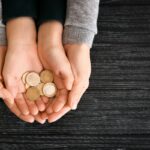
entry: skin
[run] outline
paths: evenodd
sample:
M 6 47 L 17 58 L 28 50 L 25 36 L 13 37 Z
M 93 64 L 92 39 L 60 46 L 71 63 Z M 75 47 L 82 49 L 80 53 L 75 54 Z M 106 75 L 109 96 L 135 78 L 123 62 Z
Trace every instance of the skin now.
M 40 72 L 42 69 L 42 65 L 38 57 L 37 50 L 36 42 L 36 38 L 35 25 L 32 19 L 26 17 L 22 17 L 22 18 L 11 20 L 7 23 L 6 30 L 7 30 L 8 46 L 7 52 L 3 69 L 3 75 L 5 83 L 7 89 L 11 94 L 15 100 L 15 102 L 16 106 L 23 116 L 24 115 L 28 115 L 32 114 L 33 115 L 39 119 L 39 115 L 40 115 L 39 111 L 44 111 L 46 107 L 46 106 L 42 100 L 42 98 L 40 98 L 35 102 L 31 102 L 27 99 L 23 93 L 25 92 L 25 89 L 21 79 L 22 76 L 25 72 L 30 71 Z M 41 122 L 45 122 L 44 118 L 43 121 L 39 121 Z
M 29 123 L 33 123 L 35 119 L 37 122 L 38 120 L 38 122 L 43 124 L 44 122 L 41 118 L 40 114 L 39 114 L 35 116 L 29 115 L 31 114 L 27 115 L 23 115 L 21 112 L 18 108 L 16 103 L 13 99 L 13 97 L 8 90 L 4 87 L 3 82 L 1 82 L 3 80 L 2 75 L 2 70 L 4 62 L 4 60 L 6 52 L 6 46 L 0 46 L 0 76 L 2 80 L 0 81 L 0 96 L 4 101 L 4 102 L 6 105 L 11 111 L 12 112 L 20 119 L 24 121 Z
M 89 85 L 89 80 L 91 72 L 90 52 L 90 48 L 85 44 L 66 44 L 63 48 L 62 41 L 62 35 L 63 29 L 62 24 L 56 21 L 52 21 L 50 22 L 45 23 L 39 28 L 38 37 L 38 50 L 39 56 L 44 67 L 53 71 L 54 75 L 54 82 L 55 82 L 58 89 L 58 91 L 56 97 L 53 101 L 49 103 L 47 108 L 48 120 L 50 123 L 55 121 L 59 119 L 72 109 L 73 110 L 75 110 L 82 96 L 88 87 Z
M 85 44 L 66 44 L 63 48 L 62 42 L 62 38 L 63 26 L 58 22 L 54 21 L 52 22 L 47 22 L 41 25 L 38 32 L 38 54 L 44 68 L 48 69 L 52 71 L 54 75 L 54 81 L 58 89 L 57 95 L 53 100 L 52 97 L 49 101 L 46 99 L 42 101 L 47 107 L 46 111 L 42 110 L 42 114 L 38 113 L 41 117 L 38 118 L 36 114 L 33 118 L 39 122 L 44 123 L 47 118 L 49 123 L 51 123 L 56 121 L 62 117 L 71 110 L 75 110 L 82 96 L 88 87 L 89 85 L 89 80 L 91 72 L 90 52 L 90 48 Z M 17 37 L 14 35 L 18 32 L 13 29 L 16 27 L 16 22 L 7 25 L 8 41 L 10 41 L 8 47 L 8 51 L 6 57 L 6 63 L 4 66 L 3 74 L 5 77 L 6 86 L 12 94 L 16 96 L 15 101 L 17 105 L 15 106 L 14 110 L 19 112 L 14 112 L 18 117 L 22 116 L 22 120 L 24 119 L 22 115 L 26 117 L 30 115 L 29 113 L 26 113 L 26 111 L 33 113 L 33 106 L 31 108 L 26 97 L 22 94 L 24 90 L 20 84 L 20 78 L 23 73 L 29 69 L 34 70 L 37 72 L 40 72 L 42 68 L 38 67 L 40 66 L 37 60 L 38 59 L 37 55 L 35 37 L 31 37 L 35 34 L 31 35 L 27 38 L 22 39 L 21 35 L 17 34 Z M 16 58 L 11 55 L 17 56 L 17 61 L 19 61 L 16 68 Z M 26 31 L 25 27 L 21 32 L 19 29 L 18 33 Z M 13 91 L 16 86 L 19 91 Z M 32 65 L 33 59 L 37 64 Z M 21 106 L 24 106 L 25 110 L 22 113 L 23 109 Z M 10 68 L 13 66 L 15 66 L 12 71 Z M 36 104 L 31 104 L 38 107 L 40 109 Z M 20 65 L 21 63 L 23 63 L 23 67 Z M 22 25 L 25 23 L 21 21 Z M 12 107 L 9 107 L 13 111 Z M 17 71 L 19 67 L 19 72 Z M 32 122 L 32 119 L 29 121 Z M 21 103 L 19 106 L 19 102 Z M 24 35 L 25 33 L 21 34 Z
M 74 80 L 74 76 L 73 76 L 70 64 L 66 56 L 62 43 L 62 36 L 63 28 L 61 24 L 61 23 L 54 21 L 50 22 L 47 22 L 41 25 L 39 29 L 38 36 L 38 53 L 41 61 L 44 67 L 45 68 L 50 70 L 53 72 L 54 80 L 58 90 L 57 93 L 56 97 L 53 101 L 49 103 L 47 110 L 48 115 L 49 114 L 53 112 L 59 112 L 65 105 L 67 101 L 68 97 L 69 89 L 71 91 Z

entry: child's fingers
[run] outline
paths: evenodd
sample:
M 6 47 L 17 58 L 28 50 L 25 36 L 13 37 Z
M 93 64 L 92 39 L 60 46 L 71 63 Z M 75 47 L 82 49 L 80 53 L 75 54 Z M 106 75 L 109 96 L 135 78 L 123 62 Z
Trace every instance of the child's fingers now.
M 35 102 L 33 101 L 28 100 L 25 94 L 24 93 L 24 97 L 28 106 L 29 110 L 32 115 L 37 115 L 39 111 Z
M 69 90 L 73 89 L 72 88 L 73 83 L 74 81 L 74 77 L 72 72 L 71 67 L 66 68 L 65 66 L 65 70 L 64 68 L 62 72 L 61 70 L 61 79 L 62 79 L 66 89 Z
M 63 107 L 63 109 L 61 111 L 53 113 L 48 116 L 48 122 L 51 123 L 56 121 L 66 114 L 68 112 L 71 110 L 69 106 L 67 106 Z
M 61 89 L 60 91 L 59 89 L 59 94 L 58 95 L 53 102 L 52 107 L 52 108 L 54 112 L 58 112 L 63 108 L 66 103 L 68 99 L 68 91 L 65 89 Z
M 40 98 L 35 101 L 35 102 L 37 106 L 39 111 L 44 111 L 46 108 L 45 103 L 43 102 L 41 98 Z
M 17 94 L 17 96 L 15 100 L 17 106 L 22 113 L 22 114 L 27 115 L 29 114 L 29 111 L 28 106 L 23 96 L 23 94 L 19 94 L 21 93 Z

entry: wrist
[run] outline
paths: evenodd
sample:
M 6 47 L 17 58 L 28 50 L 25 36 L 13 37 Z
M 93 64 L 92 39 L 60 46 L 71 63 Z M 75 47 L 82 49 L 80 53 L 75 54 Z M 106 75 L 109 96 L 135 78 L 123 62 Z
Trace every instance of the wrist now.
M 41 44 L 39 45 L 44 44 L 43 46 L 47 43 L 48 45 L 52 44 L 50 45 L 53 46 L 57 45 L 61 43 L 62 45 L 62 37 L 63 27 L 61 23 L 56 21 L 48 21 L 50 22 L 46 22 L 42 24 L 39 28 L 38 35 L 38 43 Z
M 36 29 L 35 24 L 32 18 L 28 17 L 20 17 L 18 18 L 12 19 L 9 21 L 8 22 L 6 26 L 6 30 L 7 34 L 8 44 L 33 44 L 31 43 L 36 42 Z

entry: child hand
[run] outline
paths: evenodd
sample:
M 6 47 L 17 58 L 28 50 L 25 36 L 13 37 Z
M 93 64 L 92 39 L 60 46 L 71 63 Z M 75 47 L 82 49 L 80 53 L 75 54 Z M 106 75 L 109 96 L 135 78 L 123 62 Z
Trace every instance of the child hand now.
M 47 111 L 48 113 L 57 112 L 61 110 L 63 108 L 67 101 L 68 97 L 68 90 L 71 90 L 74 78 L 72 72 L 70 64 L 66 56 L 64 49 L 62 45 L 62 38 L 61 40 L 63 30 L 62 25 L 58 22 L 54 22 L 56 21 L 52 22 L 45 23 L 39 28 L 38 39 L 38 51 L 40 59 L 44 67 L 44 68 L 48 69 L 52 71 L 54 76 L 54 81 L 58 89 L 58 91 L 56 97 L 53 101 L 54 102 L 50 103 L 47 109 Z

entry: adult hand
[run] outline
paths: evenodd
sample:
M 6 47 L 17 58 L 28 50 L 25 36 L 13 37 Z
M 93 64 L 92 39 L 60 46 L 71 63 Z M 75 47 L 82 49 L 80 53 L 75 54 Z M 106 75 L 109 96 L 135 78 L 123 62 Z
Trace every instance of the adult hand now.
M 69 94 L 68 104 L 72 109 L 76 109 L 79 102 L 82 96 L 88 87 L 89 85 L 89 80 L 91 73 L 91 67 L 90 52 L 90 48 L 85 44 L 66 44 L 64 46 L 66 53 L 67 56 L 71 66 L 74 77 L 74 81 L 72 89 Z
M 48 120 L 51 123 L 58 120 L 72 109 L 72 110 L 76 109 L 79 102 L 82 96 L 88 87 L 89 85 L 89 80 L 91 73 L 91 67 L 90 54 L 90 50 L 88 46 L 84 44 L 67 44 L 64 46 L 66 54 L 71 66 L 74 77 L 74 80 L 72 88 L 69 92 L 67 102 L 65 106 L 58 112 L 54 112 L 49 115 Z M 58 86 L 59 84 L 61 82 L 58 82 Z

